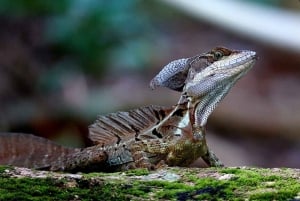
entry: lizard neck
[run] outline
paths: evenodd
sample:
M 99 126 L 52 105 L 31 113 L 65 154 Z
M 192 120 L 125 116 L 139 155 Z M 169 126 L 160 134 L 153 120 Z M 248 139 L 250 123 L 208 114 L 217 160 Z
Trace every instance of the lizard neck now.
M 231 87 L 231 85 L 225 85 L 227 86 L 222 86 L 218 88 L 217 88 L 199 99 L 194 100 L 190 101 L 195 105 L 193 106 L 194 110 L 193 114 L 194 116 L 194 122 L 190 122 L 197 127 L 201 127 L 204 128 L 207 122 L 208 117 L 210 116 L 213 111 L 221 101 L 226 95 Z

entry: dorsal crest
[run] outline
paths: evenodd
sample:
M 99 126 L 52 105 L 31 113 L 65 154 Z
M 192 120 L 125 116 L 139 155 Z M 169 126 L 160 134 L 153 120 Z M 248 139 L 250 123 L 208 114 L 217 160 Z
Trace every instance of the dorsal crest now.
M 89 126 L 89 137 L 91 141 L 95 144 L 102 144 L 103 146 L 113 144 L 119 144 L 129 139 L 133 139 L 138 137 L 138 135 L 148 130 L 151 130 L 151 128 L 160 122 L 167 114 L 168 110 L 163 107 L 157 106 L 151 106 L 143 107 L 131 110 L 127 112 L 119 112 L 113 113 L 103 116 L 98 116 L 97 120 L 93 124 Z
M 174 137 L 174 134 L 180 136 L 182 135 L 182 131 L 187 127 L 189 123 L 189 119 L 187 115 L 188 111 L 185 103 L 168 108 L 157 106 L 151 106 L 143 107 L 131 110 L 127 112 L 119 112 L 113 113 L 103 116 L 99 116 L 97 120 L 89 127 L 89 137 L 91 141 L 95 144 L 99 144 L 103 146 L 111 145 L 115 144 L 116 145 L 126 142 L 130 140 L 144 140 L 162 138 Z

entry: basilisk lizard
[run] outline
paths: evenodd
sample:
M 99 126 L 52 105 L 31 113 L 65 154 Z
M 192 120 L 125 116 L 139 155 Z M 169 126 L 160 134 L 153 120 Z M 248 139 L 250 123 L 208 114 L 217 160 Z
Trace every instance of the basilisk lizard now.
M 165 66 L 162 70 L 150 83 L 151 88 L 162 86 L 181 92 L 180 99 L 176 105 L 170 108 L 158 106 L 150 106 L 134 109 L 128 112 L 118 112 L 99 117 L 89 128 L 89 137 L 95 145 L 85 148 L 67 148 L 56 144 L 49 140 L 31 135 L 11 133 L 1 133 L 0 138 L 0 164 L 6 164 L 58 171 L 112 171 L 143 167 L 153 169 L 162 165 L 177 166 L 187 166 L 201 156 L 209 166 L 219 166 L 223 165 L 215 155 L 208 148 L 205 137 L 205 125 L 208 117 L 238 79 L 242 77 L 254 65 L 256 58 L 256 53 L 252 51 L 237 51 L 224 48 L 215 48 L 209 52 L 185 59 L 176 60 Z

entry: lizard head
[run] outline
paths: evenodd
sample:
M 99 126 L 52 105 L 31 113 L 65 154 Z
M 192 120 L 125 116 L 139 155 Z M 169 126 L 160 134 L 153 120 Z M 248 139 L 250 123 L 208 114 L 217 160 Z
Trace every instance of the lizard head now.
M 203 73 L 213 70 L 212 72 L 218 70 L 222 71 L 221 68 L 225 71 L 235 71 L 239 68 L 233 69 L 231 65 L 227 65 L 236 62 L 238 66 L 238 62 L 242 62 L 241 59 L 246 58 L 242 55 L 248 55 L 250 59 L 250 57 L 255 57 L 255 52 L 247 51 L 240 51 L 232 50 L 222 47 L 217 47 L 206 53 L 201 54 L 190 58 L 186 58 L 175 60 L 166 65 L 150 82 L 150 88 L 154 89 L 161 86 L 169 88 L 177 91 L 182 92 L 185 85 L 187 83 L 194 79 L 195 75 L 203 71 Z M 219 68 L 214 70 L 213 66 L 222 66 Z M 254 54 L 251 56 L 249 55 Z
M 200 56 L 200 58 L 191 61 L 189 71 L 185 83 L 184 92 L 185 90 L 188 96 L 202 96 L 208 93 L 213 90 L 217 90 L 219 88 L 223 88 L 228 85 L 230 85 L 230 89 L 236 81 L 248 72 L 254 64 L 257 58 L 256 53 L 257 52 L 245 50 L 232 50 L 222 47 L 218 47 L 213 49 L 207 53 Z M 206 61 L 206 65 L 201 64 L 204 62 L 198 62 L 204 59 Z

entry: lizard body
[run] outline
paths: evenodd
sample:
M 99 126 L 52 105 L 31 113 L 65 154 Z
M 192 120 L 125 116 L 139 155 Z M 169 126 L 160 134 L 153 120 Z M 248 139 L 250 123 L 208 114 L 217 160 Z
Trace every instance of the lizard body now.
M 143 167 L 150 169 L 156 168 L 164 164 L 172 166 L 187 166 L 201 156 L 209 166 L 222 166 L 222 164 L 214 154 L 209 149 L 206 143 L 205 132 L 205 125 L 208 117 L 213 110 L 224 97 L 237 80 L 245 74 L 253 65 L 256 59 L 255 51 L 235 51 L 224 48 L 216 48 L 206 53 L 186 59 L 177 60 L 164 67 L 160 73 L 151 81 L 150 86 L 154 88 L 164 86 L 174 90 L 182 92 L 180 99 L 176 105 L 170 108 L 166 108 L 158 106 L 151 106 L 135 109 L 128 112 L 118 112 L 99 117 L 89 128 L 89 137 L 95 146 L 79 149 L 66 148 L 46 140 L 31 136 L 28 139 L 33 147 L 37 144 L 40 148 L 22 148 L 22 142 L 10 143 L 9 147 L 2 148 L 5 141 L 0 141 L 0 164 L 8 164 L 53 170 L 74 171 L 112 171 Z M 6 142 L 23 136 L 19 134 L 11 135 L 11 140 L 6 133 Z M 21 165 L 22 157 L 30 156 L 32 163 L 27 162 Z M 33 153 L 43 149 L 43 145 L 48 148 L 35 158 Z M 13 157 L 9 157 L 1 152 L 14 155 Z
M 56 171 L 60 170 L 65 171 L 107 171 L 124 170 L 132 168 L 142 167 L 152 169 L 157 168 L 154 166 L 160 164 L 165 164 L 173 166 L 186 166 L 203 154 L 203 147 L 202 142 L 197 143 L 193 140 L 191 128 L 188 117 L 187 102 L 178 106 L 170 108 L 166 108 L 157 106 L 149 106 L 136 109 L 125 112 L 112 113 L 105 116 L 100 116 L 89 128 L 89 137 L 96 145 L 82 149 L 77 149 L 67 148 L 56 144 L 49 140 L 31 135 L 21 134 L 0 134 L 1 138 L 0 145 L 5 144 L 5 146 L 0 146 L 0 153 L 11 153 L 10 157 L 5 157 L 5 155 L 0 155 L 0 160 L 1 164 L 10 164 L 20 166 L 32 167 L 38 169 L 48 169 Z

